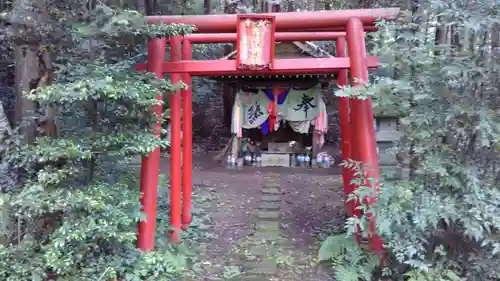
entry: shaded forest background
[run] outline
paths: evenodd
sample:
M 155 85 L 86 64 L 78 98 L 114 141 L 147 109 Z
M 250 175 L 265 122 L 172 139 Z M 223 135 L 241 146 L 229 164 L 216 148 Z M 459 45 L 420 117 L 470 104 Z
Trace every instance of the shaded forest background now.
M 255 13 L 267 11 L 281 12 L 360 8 L 391 6 L 410 6 L 410 2 L 399 3 L 395 1 L 384 2 L 370 1 L 355 1 L 349 2 L 337 1 L 287 1 L 283 2 L 269 1 L 175 1 L 113 1 L 104 4 L 122 9 L 133 9 L 144 14 L 161 14 L 170 15 L 232 13 Z M 24 58 L 16 55 L 16 49 L 12 44 L 7 36 L 2 37 L 4 50 L 0 64 L 2 70 L 1 81 L 2 100 L 6 110 L 6 114 L 12 126 L 22 120 L 22 101 L 15 98 L 16 94 L 36 87 L 36 81 L 45 76 L 50 79 L 52 68 L 51 62 L 40 64 L 37 54 Z M 216 82 L 208 79 L 196 78 L 194 82 L 195 100 L 195 137 L 198 143 L 203 143 L 203 149 L 217 150 L 226 144 L 230 133 L 220 120 L 226 118 L 228 114 L 222 107 L 230 108 L 221 93 L 232 90 L 228 83 Z M 195 49 L 195 57 L 218 58 L 230 52 L 231 48 L 212 44 L 203 46 Z M 138 47 L 141 51 L 133 58 L 139 62 L 145 61 L 147 52 L 142 42 Z M 4 13 L 20 2 L 13 1 L 3 1 L 1 9 Z M 31 73 L 27 73 L 17 68 L 17 74 L 15 65 L 22 65 L 22 62 Z M 205 113 L 216 113 L 207 119 L 214 119 L 207 123 Z M 333 45 L 324 41 L 325 48 L 333 50 Z M 2 25 L 12 25 L 8 21 L 4 21 Z M 207 131 L 207 128 L 215 128 L 215 133 L 211 130 Z M 27 77 L 20 78 L 22 74 Z M 215 107 L 213 111 L 210 107 Z M 223 120 L 227 124 L 228 120 Z

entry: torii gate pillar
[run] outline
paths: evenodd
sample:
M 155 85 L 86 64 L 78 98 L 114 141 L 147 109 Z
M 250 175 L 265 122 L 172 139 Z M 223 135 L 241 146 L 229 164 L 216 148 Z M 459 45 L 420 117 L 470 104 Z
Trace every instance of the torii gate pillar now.
M 351 133 L 350 137 L 351 145 L 351 152 L 353 160 L 361 161 L 363 164 L 367 164 L 370 168 L 367 172 L 367 176 L 376 180 L 372 187 L 373 192 L 368 204 L 375 203 L 378 191 L 379 179 L 378 157 L 376 149 L 376 143 L 374 127 L 374 122 L 371 96 L 363 100 L 355 98 L 351 99 L 350 118 L 350 123 Z M 368 82 L 368 68 L 365 61 L 366 53 L 365 38 L 362 21 L 357 18 L 352 18 L 348 21 L 346 31 L 350 63 L 351 79 L 351 84 L 352 88 L 361 87 Z M 383 249 L 382 241 L 379 236 L 375 234 L 375 223 L 373 219 L 370 220 L 370 243 L 372 251 L 380 253 Z M 359 212 L 358 209 L 355 213 Z
M 155 150 L 143 158 L 141 168 L 140 189 L 141 187 L 141 211 L 145 214 L 146 219 L 139 222 L 137 245 L 138 248 L 144 251 L 149 251 L 154 248 L 156 220 L 156 210 L 158 178 L 158 174 L 160 159 L 160 147 L 156 147 Z M 163 64 L 166 54 L 166 38 L 154 38 L 149 41 L 148 46 L 148 61 L 147 68 L 149 72 L 153 72 L 158 79 L 163 79 L 164 73 L 163 68 Z M 157 105 L 153 107 L 153 112 L 160 118 L 163 113 L 163 105 Z M 155 124 L 154 130 L 157 137 L 160 137 L 160 121 Z M 157 97 L 158 100 L 163 101 L 163 95 L 161 92 Z

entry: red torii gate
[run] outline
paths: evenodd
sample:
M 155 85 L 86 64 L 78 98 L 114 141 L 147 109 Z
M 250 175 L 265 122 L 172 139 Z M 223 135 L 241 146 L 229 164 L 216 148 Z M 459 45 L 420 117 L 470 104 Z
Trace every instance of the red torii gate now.
M 398 8 L 310 12 L 271 13 L 248 15 L 237 15 L 231 14 L 192 16 L 147 16 L 148 23 L 181 24 L 195 25 L 197 33 L 184 36 L 151 39 L 148 44 L 148 63 L 137 65 L 137 70 L 154 72 L 159 79 L 163 79 L 165 73 L 169 73 L 173 84 L 177 84 L 182 80 L 188 87 L 174 93 L 170 96 L 171 137 L 171 207 L 172 241 L 178 241 L 180 229 L 187 229 L 191 221 L 192 163 L 192 76 L 245 75 L 274 75 L 338 73 L 338 84 L 342 86 L 348 85 L 348 69 L 351 74 L 351 86 L 360 86 L 368 81 L 368 68 L 378 67 L 378 57 L 366 57 L 364 33 L 377 30 L 375 23 L 377 19 L 394 20 L 400 12 Z M 192 44 L 237 42 L 238 50 L 240 42 L 239 25 L 243 19 L 266 19 L 272 23 L 270 56 L 265 66 L 260 65 L 258 69 L 251 66 L 243 68 L 240 59 L 234 60 L 192 60 Z M 343 160 L 352 159 L 371 164 L 372 169 L 369 175 L 378 180 L 379 174 L 371 99 L 362 100 L 358 99 L 340 98 L 339 109 L 341 129 L 341 147 Z M 142 210 L 146 216 L 146 220 L 140 222 L 138 234 L 138 247 L 146 252 L 154 248 L 157 191 L 160 155 L 160 149 L 158 148 L 143 158 L 141 169 L 141 198 Z M 316 40 L 336 40 L 336 58 L 274 59 L 274 41 L 313 41 Z M 348 195 L 356 187 L 350 184 L 353 172 L 343 169 L 344 194 Z M 374 234 L 370 239 L 371 249 L 377 252 L 383 249 L 381 239 Z M 348 215 L 360 215 L 354 202 L 349 202 L 346 206 Z M 166 44 L 170 44 L 170 62 L 165 62 Z M 162 106 L 157 106 L 153 109 L 158 115 L 162 114 Z M 160 124 L 155 127 L 158 137 Z M 181 124 L 183 134 L 181 147 Z M 181 175 L 181 152 L 183 169 Z M 376 200 L 374 195 L 371 204 Z

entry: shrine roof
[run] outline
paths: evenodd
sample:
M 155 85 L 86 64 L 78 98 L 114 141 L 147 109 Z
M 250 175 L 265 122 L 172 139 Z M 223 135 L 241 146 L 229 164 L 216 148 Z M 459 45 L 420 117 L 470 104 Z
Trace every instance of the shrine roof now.
M 295 82 L 293 83 L 309 82 L 312 80 L 316 81 L 319 83 L 323 82 L 328 83 L 336 79 L 337 75 L 335 74 L 328 74 L 330 75 L 320 74 L 316 75 L 312 74 L 305 75 L 269 75 L 239 76 L 220 76 L 208 77 L 213 80 L 234 81 L 234 82 L 238 81 L 244 83 L 255 83 L 272 81 L 277 82 Z
M 290 42 L 276 42 L 275 53 L 275 57 L 278 58 L 304 57 L 325 58 L 334 58 L 334 56 L 327 51 L 316 44 L 309 41 L 302 42 L 296 41 Z M 232 52 L 225 56 L 221 58 L 225 60 L 234 59 L 236 58 L 236 51 L 232 51 Z
M 334 58 L 334 56 L 327 51 L 316 44 L 309 41 L 299 42 L 301 41 L 294 41 L 292 42 L 276 42 L 275 57 L 278 58 Z M 209 77 L 214 80 L 236 80 L 252 82 L 253 81 L 268 81 L 272 80 L 283 81 L 291 80 L 296 81 L 306 81 L 312 79 L 317 79 L 320 83 L 322 80 L 329 81 L 336 78 L 336 74 L 333 73 L 328 75 L 322 74 L 313 75 L 315 74 L 273 75 L 254 75 L 250 76 L 246 75 L 238 76 L 221 76 Z M 232 51 L 227 55 L 219 59 L 221 60 L 232 60 L 236 59 L 236 51 Z

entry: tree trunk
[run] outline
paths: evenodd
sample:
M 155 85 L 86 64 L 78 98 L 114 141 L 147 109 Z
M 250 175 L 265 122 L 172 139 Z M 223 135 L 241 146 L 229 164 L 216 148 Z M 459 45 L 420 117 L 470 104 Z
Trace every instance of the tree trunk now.
M 15 46 L 16 88 L 16 124 L 21 125 L 24 121 L 27 125 L 21 131 L 24 135 L 24 139 L 27 144 L 35 140 L 36 134 L 36 126 L 34 118 L 35 116 L 36 102 L 26 99 L 25 94 L 30 92 L 31 89 L 36 87 L 38 76 L 39 68 L 37 52 L 38 47 L 26 45 Z
M 211 14 L 212 10 L 212 4 L 211 0 L 204 0 L 204 14 Z
M 13 31 L 16 36 L 17 40 L 15 48 L 15 59 L 16 109 L 15 120 L 18 125 L 23 125 L 22 131 L 26 143 L 32 142 L 37 137 L 37 125 L 35 121 L 37 103 L 33 101 L 26 99 L 25 94 L 38 88 L 50 84 L 52 79 L 52 54 L 48 52 L 41 53 L 39 41 L 43 35 L 30 30 L 37 30 L 38 24 L 49 24 L 48 7 L 46 0 L 34 0 L 26 2 L 22 1 L 18 1 L 14 2 L 10 18 L 14 19 L 13 26 Z M 57 128 L 55 124 L 55 116 L 56 110 L 53 108 L 46 108 L 45 116 L 40 120 L 44 127 L 46 136 L 57 136 Z M 33 21 L 25 20 L 30 17 Z M 35 21 L 37 26 L 32 25 Z
M 42 135 L 54 138 L 59 138 L 59 130 L 56 121 L 58 110 L 58 108 L 53 106 L 47 106 L 45 109 L 45 115 L 40 118 L 38 125 L 41 130 Z M 53 59 L 52 56 L 54 55 L 50 52 L 44 52 L 39 59 L 39 73 L 38 82 L 36 88 L 44 87 L 49 85 L 52 83 L 53 71 L 52 63 Z
M 147 16 L 152 15 L 154 15 L 154 11 L 156 10 L 156 1 L 154 0 L 144 0 L 145 12 L 145 13 Z

